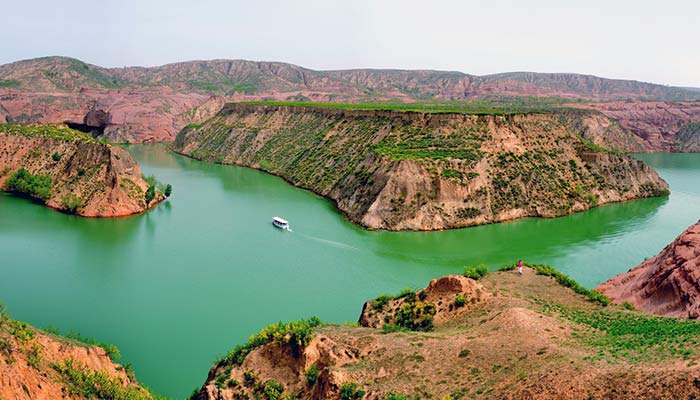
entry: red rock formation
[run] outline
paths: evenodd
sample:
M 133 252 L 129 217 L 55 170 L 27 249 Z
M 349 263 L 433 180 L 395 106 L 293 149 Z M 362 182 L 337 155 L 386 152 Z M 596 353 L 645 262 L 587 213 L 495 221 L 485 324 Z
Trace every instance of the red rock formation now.
M 617 303 L 629 302 L 637 308 L 651 313 L 668 316 L 694 319 L 700 317 L 700 221 L 690 227 L 665 248 L 656 256 L 644 262 L 638 266 L 601 284 L 597 289 L 605 294 L 612 300 Z

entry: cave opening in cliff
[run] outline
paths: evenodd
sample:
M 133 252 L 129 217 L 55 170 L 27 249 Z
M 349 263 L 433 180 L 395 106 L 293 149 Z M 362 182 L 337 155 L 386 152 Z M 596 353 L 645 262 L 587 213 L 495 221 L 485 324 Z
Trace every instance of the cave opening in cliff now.
M 101 136 L 104 134 L 105 126 L 92 126 L 82 123 L 78 123 L 67 121 L 64 122 L 69 128 L 77 130 L 91 135 L 96 138 Z

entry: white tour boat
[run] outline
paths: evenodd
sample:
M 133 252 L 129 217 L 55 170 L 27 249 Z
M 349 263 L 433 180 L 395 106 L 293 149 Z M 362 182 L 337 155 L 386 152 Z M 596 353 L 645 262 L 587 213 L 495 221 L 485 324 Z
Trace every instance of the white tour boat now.
M 288 221 L 283 219 L 279 217 L 273 217 L 272 222 L 273 225 L 277 227 L 285 230 L 289 230 L 289 225 Z

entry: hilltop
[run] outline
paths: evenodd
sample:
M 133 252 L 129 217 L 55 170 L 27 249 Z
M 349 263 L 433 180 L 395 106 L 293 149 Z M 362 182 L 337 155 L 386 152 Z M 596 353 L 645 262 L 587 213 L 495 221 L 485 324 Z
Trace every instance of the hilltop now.
M 44 123 L 69 122 L 75 126 L 121 142 L 171 141 L 186 124 L 203 122 L 217 112 L 223 103 L 222 97 L 235 101 L 254 101 L 265 100 L 352 103 L 371 102 L 489 102 L 512 108 L 524 105 L 543 104 L 551 108 L 569 102 L 576 107 L 596 108 L 609 117 L 620 118 L 621 123 L 639 135 L 646 151 L 668 150 L 675 142 L 674 136 L 683 125 L 700 121 L 700 90 L 666 86 L 628 80 L 607 79 L 588 75 L 519 72 L 480 76 L 451 71 L 359 69 L 331 71 L 317 71 L 287 63 L 239 60 L 188 61 L 153 67 L 104 68 L 66 57 L 44 57 L 0 66 L 0 119 L 10 123 Z M 650 101 L 662 102 L 671 118 L 659 117 L 659 112 L 644 105 Z M 610 101 L 624 101 L 628 110 L 623 114 L 605 104 Z
M 437 230 L 506 221 L 530 216 L 555 217 L 609 203 L 668 194 L 668 186 L 652 169 L 626 155 L 597 145 L 595 132 L 605 132 L 606 136 L 624 142 L 632 137 L 598 114 L 573 112 L 542 113 L 535 110 L 522 113 L 505 113 L 501 110 L 467 110 L 463 112 L 443 108 L 407 111 L 399 107 L 373 109 L 350 105 L 305 105 L 301 103 L 231 103 L 203 124 L 191 124 L 183 130 L 172 145 L 173 151 L 204 161 L 248 166 L 279 175 L 291 183 L 330 198 L 351 221 L 371 229 L 406 230 Z
M 468 269 L 469 278 L 455 275 L 433 280 L 424 290 L 407 290 L 396 296 L 380 296 L 364 305 L 358 326 L 323 325 L 316 319 L 272 325 L 253 335 L 247 344 L 238 346 L 214 365 L 204 385 L 193 395 L 193 399 L 281 398 L 322 399 L 413 399 L 426 398 L 449 399 L 562 399 L 693 398 L 700 395 L 698 342 L 700 338 L 700 327 L 697 323 L 652 316 L 610 304 L 605 297 L 582 288 L 571 279 L 544 265 L 529 265 L 522 276 L 508 266 L 504 271 L 483 275 L 484 271 L 477 267 Z

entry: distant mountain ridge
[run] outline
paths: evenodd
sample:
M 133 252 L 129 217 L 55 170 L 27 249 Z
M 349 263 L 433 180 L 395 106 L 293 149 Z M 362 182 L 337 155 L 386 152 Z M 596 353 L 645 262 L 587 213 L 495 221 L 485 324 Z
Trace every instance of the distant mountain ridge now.
M 298 91 L 303 90 L 335 95 L 338 99 L 398 98 L 415 99 L 469 100 L 491 95 L 579 98 L 595 100 L 642 100 L 689 101 L 700 100 L 700 89 L 667 86 L 630 80 L 608 79 L 589 75 L 559 73 L 512 72 L 481 76 L 452 71 L 385 69 L 359 69 L 318 71 L 287 63 L 243 60 L 216 60 L 180 62 L 153 67 L 104 68 L 66 57 L 45 57 L 6 64 L 0 67 L 0 86 L 21 90 L 70 92 L 82 89 L 111 89 L 144 86 L 169 86 L 179 90 L 226 93 L 231 92 L 257 93 Z

